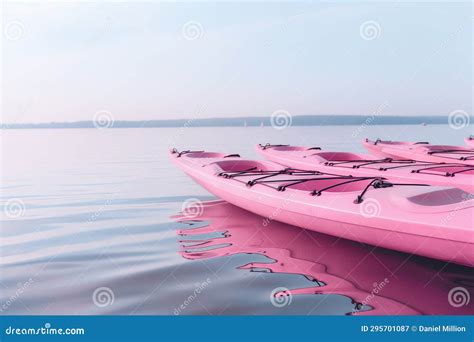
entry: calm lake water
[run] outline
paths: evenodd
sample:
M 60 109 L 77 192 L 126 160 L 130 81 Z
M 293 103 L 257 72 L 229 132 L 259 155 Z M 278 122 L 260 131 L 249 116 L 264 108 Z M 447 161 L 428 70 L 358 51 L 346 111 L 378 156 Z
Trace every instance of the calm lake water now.
M 439 125 L 427 126 L 356 126 L 291 127 L 281 130 L 265 127 L 202 128 L 10 130 L 1 132 L 1 275 L 0 314 L 151 314 L 164 315 L 299 314 L 323 315 L 370 314 L 474 314 L 473 299 L 466 305 L 458 306 L 450 300 L 449 292 L 458 286 L 474 294 L 474 273 L 472 269 L 363 245 L 274 222 L 260 230 L 261 218 L 214 198 L 170 163 L 167 158 L 168 148 L 212 150 L 257 157 L 253 146 L 258 143 L 286 143 L 319 146 L 329 150 L 363 151 L 359 142 L 364 137 L 398 140 L 412 140 L 461 145 L 470 132 Z M 184 202 L 195 199 L 205 202 L 202 209 L 191 218 L 179 216 Z

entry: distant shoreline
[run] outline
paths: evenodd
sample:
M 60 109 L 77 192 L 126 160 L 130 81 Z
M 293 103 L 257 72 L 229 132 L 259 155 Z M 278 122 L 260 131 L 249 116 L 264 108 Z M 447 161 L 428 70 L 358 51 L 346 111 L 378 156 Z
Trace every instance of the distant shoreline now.
M 1 124 L 0 129 L 27 129 L 50 128 L 94 128 L 98 127 L 115 128 L 158 128 L 173 127 L 177 128 L 184 127 L 237 127 L 280 126 L 320 126 L 339 125 L 343 126 L 362 125 L 398 125 L 449 124 L 448 116 L 382 116 L 370 115 L 366 116 L 358 115 L 300 115 L 302 116 L 260 117 L 222 118 L 192 119 L 178 119 L 156 120 L 130 121 L 119 120 L 115 121 L 111 118 L 100 121 L 53 122 L 45 123 L 19 123 Z

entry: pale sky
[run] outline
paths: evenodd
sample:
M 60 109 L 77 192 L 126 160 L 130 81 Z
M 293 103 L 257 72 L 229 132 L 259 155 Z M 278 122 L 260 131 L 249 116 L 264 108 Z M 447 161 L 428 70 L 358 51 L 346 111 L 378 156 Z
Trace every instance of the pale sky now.
M 415 4 L 404 1 L 380 3 L 348 2 L 292 2 L 178 3 L 162 2 L 76 3 L 2 3 L 2 123 L 9 123 L 91 120 L 98 111 L 109 111 L 116 120 L 131 120 L 268 115 L 277 110 L 285 110 L 293 115 L 314 114 L 357 114 L 404 115 L 446 115 L 455 110 L 463 110 L 472 115 L 472 66 L 473 24 L 472 3 L 439 2 Z

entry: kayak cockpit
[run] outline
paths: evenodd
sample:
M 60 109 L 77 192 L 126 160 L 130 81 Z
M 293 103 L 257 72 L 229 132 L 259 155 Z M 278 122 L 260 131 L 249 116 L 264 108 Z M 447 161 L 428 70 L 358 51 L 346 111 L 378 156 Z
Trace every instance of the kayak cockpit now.
M 461 151 L 465 151 L 469 152 L 472 149 L 457 146 L 447 145 L 427 145 L 419 147 L 420 146 L 416 146 L 425 150 L 433 151 L 433 150 L 437 151 L 439 150 L 452 151 L 456 150 Z
M 240 160 L 231 160 L 219 161 L 212 164 L 215 167 L 221 172 L 237 172 L 266 171 L 275 170 L 275 167 L 273 163 L 263 162 L 252 160 L 238 159 Z
M 374 141 L 370 140 L 366 138 L 364 142 L 364 143 L 369 144 L 376 145 L 380 144 L 394 146 L 408 146 L 422 144 L 427 144 L 423 142 L 416 143 L 410 142 L 396 141 L 384 140 L 378 139 Z
M 272 150 L 277 151 L 286 151 L 284 152 L 291 151 L 307 151 L 308 149 L 307 147 L 297 146 L 293 146 L 287 145 L 289 146 L 277 146 L 272 148 Z
M 458 174 L 463 174 L 474 175 L 474 167 L 467 165 L 461 164 L 457 165 L 453 164 L 454 165 L 445 165 L 447 166 L 440 165 L 428 166 L 424 168 L 419 169 L 415 171 L 416 173 L 440 175 L 448 177 L 453 177 Z
M 319 195 L 323 192 L 356 192 L 366 191 L 367 187 L 375 186 L 375 183 L 382 182 L 382 178 L 372 177 L 363 177 L 343 176 L 324 173 L 316 171 L 311 171 L 288 168 L 277 168 L 282 166 L 270 162 L 239 159 L 241 160 L 230 160 L 218 161 L 209 165 L 213 167 L 218 176 L 239 181 L 244 183 L 248 186 L 253 186 L 258 184 L 265 185 L 280 191 L 288 189 L 308 192 L 314 195 Z
M 413 196 L 407 198 L 408 201 L 415 204 L 423 206 L 432 206 L 457 205 L 460 209 L 464 206 L 468 206 L 468 201 L 473 199 L 474 195 L 457 188 L 445 188 L 433 191 L 428 191 L 424 193 Z
M 325 159 L 327 161 L 354 161 L 354 162 L 358 161 L 362 161 L 376 159 L 370 156 L 353 153 L 345 152 L 320 152 L 316 154 L 314 154 L 321 158 Z
M 190 153 L 186 154 L 186 157 L 189 158 L 224 158 L 225 156 L 226 155 L 222 153 L 210 152 L 192 152 L 194 153 Z
M 320 192 L 324 189 L 324 192 L 336 192 L 340 193 L 349 192 L 359 192 L 364 190 L 372 181 L 373 183 L 373 178 L 368 179 L 360 178 L 339 178 L 335 177 L 330 179 L 325 179 L 322 176 L 321 179 L 315 179 L 300 183 L 296 184 L 291 184 L 291 181 L 284 185 L 288 189 L 298 190 L 302 191 L 311 192 Z

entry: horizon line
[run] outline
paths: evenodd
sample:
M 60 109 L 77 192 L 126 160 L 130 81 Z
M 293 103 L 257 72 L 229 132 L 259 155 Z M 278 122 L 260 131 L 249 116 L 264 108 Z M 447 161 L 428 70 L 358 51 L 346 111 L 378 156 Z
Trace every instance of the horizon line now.
M 223 117 L 206 118 L 172 119 L 130 120 L 115 120 L 112 114 L 108 112 L 98 112 L 101 114 L 94 116 L 93 120 L 83 120 L 75 121 L 27 123 L 0 123 L 0 129 L 23 129 L 46 128 L 92 128 L 96 127 L 113 128 L 142 128 L 165 127 L 215 127 L 264 126 L 278 126 L 283 124 L 297 126 L 351 125 L 378 125 L 415 124 L 449 124 L 450 116 L 444 115 L 439 115 L 425 116 L 421 115 L 415 116 L 379 115 L 375 114 L 369 115 L 301 115 L 291 116 L 287 111 L 274 112 L 271 116 L 258 116 L 236 117 L 227 118 Z M 470 120 L 470 115 L 466 120 Z

